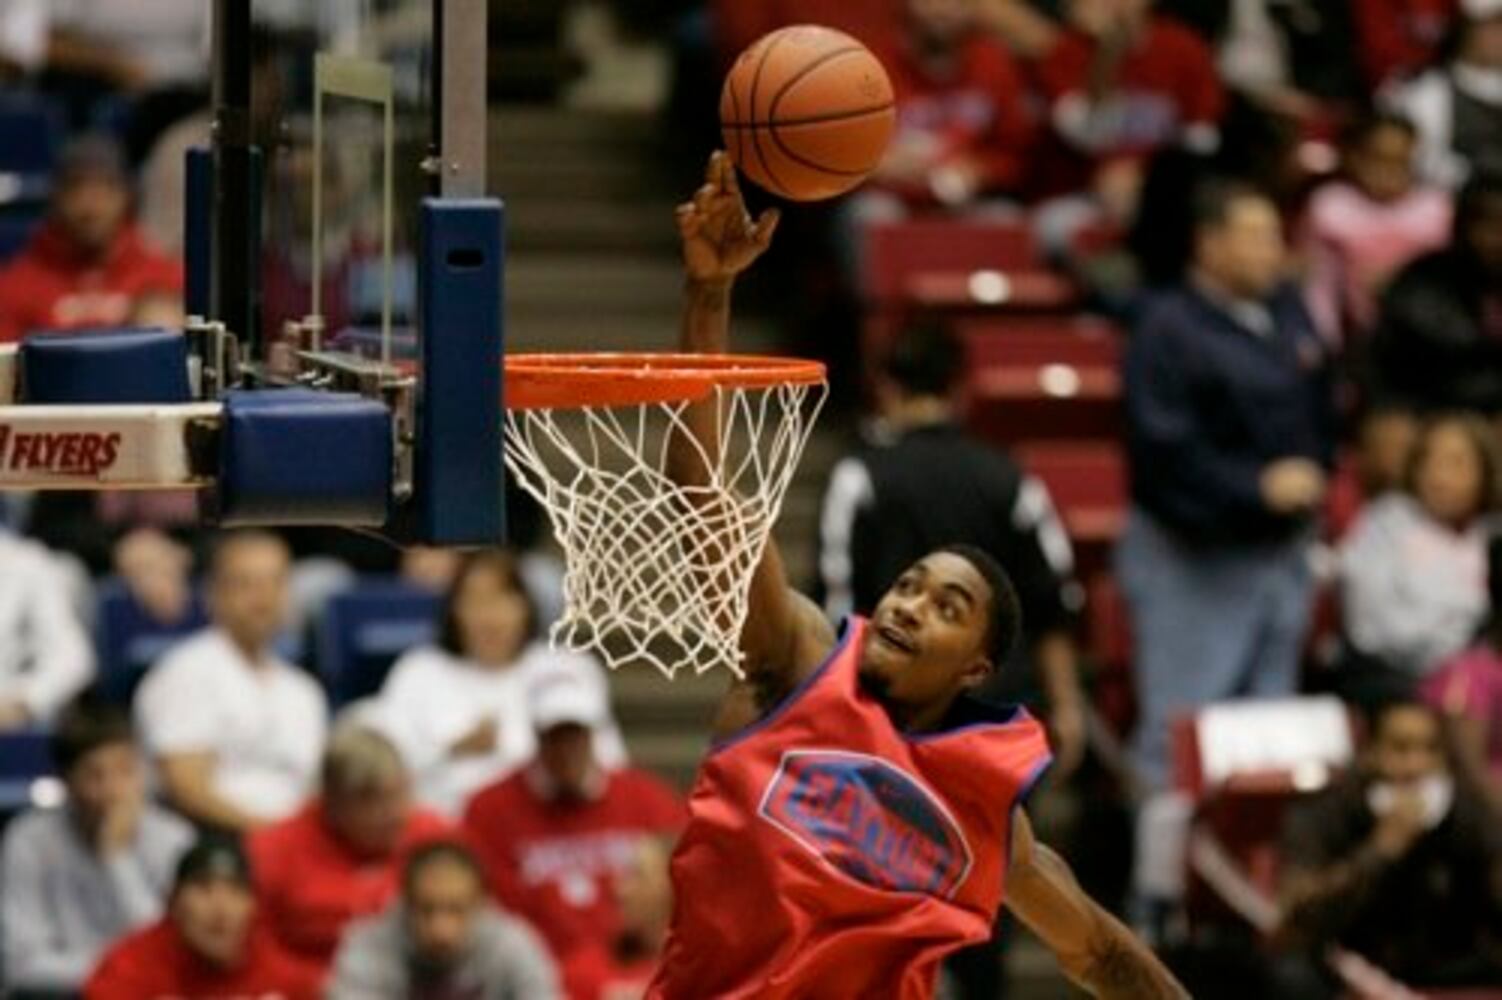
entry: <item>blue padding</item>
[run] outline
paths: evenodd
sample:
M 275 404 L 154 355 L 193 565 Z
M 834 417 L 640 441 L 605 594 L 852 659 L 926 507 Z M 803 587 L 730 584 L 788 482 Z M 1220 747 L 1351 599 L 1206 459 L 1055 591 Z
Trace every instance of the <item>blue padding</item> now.
M 419 266 L 419 344 L 422 378 L 417 419 L 418 445 L 416 472 L 417 529 L 420 541 L 446 545 L 483 545 L 499 543 L 504 535 L 501 420 L 502 294 L 504 209 L 496 199 L 427 199 L 422 202 Z
M 225 395 L 216 518 L 223 526 L 265 525 L 339 525 L 377 527 L 386 522 L 390 497 L 393 453 L 391 413 L 383 404 L 356 395 L 328 393 L 305 389 L 234 390 Z
M 37 779 L 53 775 L 55 771 L 51 750 L 50 732 L 42 726 L 0 733 L 0 816 L 8 816 L 31 805 L 31 788 Z
M 24 402 L 35 404 L 73 404 L 182 403 L 190 400 L 186 338 L 182 333 L 156 329 L 112 329 L 28 336 L 21 345 L 20 358 Z
M 442 603 L 440 595 L 398 579 L 366 579 L 350 590 L 331 597 L 318 622 L 317 641 L 319 669 L 335 708 L 378 693 L 394 661 L 409 649 L 433 642 Z

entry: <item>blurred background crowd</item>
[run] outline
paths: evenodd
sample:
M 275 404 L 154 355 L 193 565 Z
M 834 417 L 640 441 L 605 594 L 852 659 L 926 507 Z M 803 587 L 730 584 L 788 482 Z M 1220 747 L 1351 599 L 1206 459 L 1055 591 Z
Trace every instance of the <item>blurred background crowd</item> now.
M 1502 462 L 1502 0 L 500 0 L 491 4 L 492 187 L 512 202 L 512 341 L 542 348 L 669 346 L 678 285 L 670 210 L 716 144 L 720 75 L 745 44 L 785 23 L 820 22 L 854 34 L 884 58 L 898 94 L 898 135 L 872 182 L 842 201 L 790 210 L 772 256 L 739 290 L 738 347 L 809 354 L 829 361 L 834 396 L 778 530 L 792 570 L 833 615 L 867 611 L 907 561 L 942 543 L 981 544 L 1014 574 L 1028 633 L 991 694 L 1027 703 L 1050 724 L 1056 765 L 1032 807 L 1096 895 L 1126 915 L 1204 997 L 1488 996 L 1502 972 Z M 527 497 L 508 496 L 513 547 L 479 553 L 397 549 L 339 530 L 223 533 L 201 527 L 192 495 L 38 493 L 0 497 L 0 803 L 9 817 L 0 861 L 0 986 L 12 996 L 222 995 L 625 998 L 646 982 L 672 906 L 665 868 L 716 683 L 640 681 L 545 643 L 562 601 L 562 565 Z M 183 323 L 182 150 L 207 137 L 209 3 L 0 0 L 0 343 L 53 332 Z M 269 154 L 268 234 L 293 211 L 274 184 L 308 167 L 288 160 L 298 68 L 276 63 L 280 38 L 336 48 L 351 22 L 422 14 L 427 4 L 364 0 L 305 5 L 257 0 L 255 130 Z M 942 990 L 955 998 L 1068 996 L 1005 926 L 994 943 L 953 961 Z M 272 238 L 262 264 L 268 332 L 279 300 L 308 294 L 309 262 Z M 358 332 L 370 293 L 361 268 L 324 268 L 330 330 Z M 363 237 L 355 224 L 340 245 L 358 259 Z

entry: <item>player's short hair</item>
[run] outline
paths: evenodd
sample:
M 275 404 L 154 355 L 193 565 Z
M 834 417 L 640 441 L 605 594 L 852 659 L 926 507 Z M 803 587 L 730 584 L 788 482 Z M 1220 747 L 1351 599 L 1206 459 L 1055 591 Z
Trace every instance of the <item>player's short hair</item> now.
M 66 778 L 74 767 L 88 755 L 103 747 L 123 744 L 135 746 L 135 735 L 130 717 L 122 707 L 105 702 L 93 693 L 86 693 L 64 708 L 55 720 L 51 737 L 51 754 L 59 774 Z
M 983 646 L 994 666 L 999 667 L 1008 660 L 1020 636 L 1022 621 L 1020 602 L 1009 574 L 995 558 L 979 547 L 967 544 L 955 544 L 941 547 L 937 552 L 956 556 L 970 563 L 988 584 L 991 594 L 987 609 L 987 630 Z
M 962 373 L 965 362 L 964 346 L 948 325 L 930 321 L 906 326 L 898 333 L 884 356 L 882 366 L 884 373 L 906 393 L 919 396 L 943 396 L 950 392 Z
M 441 864 L 449 864 L 467 871 L 483 891 L 488 889 L 488 881 L 485 869 L 478 857 L 465 843 L 452 838 L 430 840 L 416 847 L 408 856 L 402 870 L 403 895 L 410 896 L 414 885 L 428 867 Z

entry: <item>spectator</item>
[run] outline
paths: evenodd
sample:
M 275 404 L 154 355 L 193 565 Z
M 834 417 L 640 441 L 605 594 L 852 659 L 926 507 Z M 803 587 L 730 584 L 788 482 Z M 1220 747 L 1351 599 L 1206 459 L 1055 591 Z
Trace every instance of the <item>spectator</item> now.
M 1346 536 L 1361 510 L 1367 503 L 1402 489 L 1419 430 L 1418 421 L 1406 408 L 1377 406 L 1370 409 L 1359 421 L 1354 459 L 1344 462 L 1331 483 L 1325 511 L 1327 532 L 1326 537 L 1338 541 Z
M 1421 689 L 1424 700 L 1441 716 L 1459 776 L 1485 791 L 1493 806 L 1502 807 L 1502 536 L 1493 534 L 1488 545 L 1487 588 L 1490 613 L 1476 643 L 1444 664 L 1424 681 Z
M 906 204 L 961 207 L 981 197 L 1017 191 L 1023 179 L 1031 128 L 1021 76 L 1007 50 L 984 30 L 979 19 L 978 0 L 906 0 L 908 32 L 887 63 L 897 97 L 898 127 L 892 144 L 875 177 L 879 184 Z
M 1285 823 L 1282 852 L 1283 935 L 1295 958 L 1285 964 L 1282 997 L 1295 1000 L 1341 996 L 1321 970 L 1320 960 L 1333 945 L 1353 951 L 1411 987 L 1500 985 L 1502 973 L 1492 946 L 1502 928 L 1502 840 L 1495 820 L 1465 784 L 1454 780 L 1442 751 L 1439 722 L 1432 710 L 1408 701 L 1385 705 L 1374 717 L 1370 743 L 1356 771 L 1293 809 Z
M 1502 0 L 1461 0 L 1462 22 L 1454 59 L 1393 90 L 1388 96 L 1391 103 L 1415 122 L 1420 136 L 1419 169 L 1427 181 L 1453 189 L 1460 187 L 1475 165 L 1502 161 Z
M 1148 157 L 1160 150 L 1180 145 L 1205 154 L 1217 148 L 1225 98 L 1209 48 L 1193 32 L 1168 18 L 1152 14 L 1152 0 L 1073 0 L 1067 5 L 1068 27 L 1036 68 L 1056 140 L 1051 154 L 1038 157 L 1040 194 L 1071 196 L 1046 207 L 1039 222 L 1046 245 L 1056 253 L 1066 252 L 1074 235 L 1089 225 L 1127 226 L 1135 215 Z M 1086 198 L 1072 196 L 1084 190 Z
M 608 947 L 581 951 L 570 959 L 565 970 L 566 991 L 571 1000 L 608 1000 L 644 996 L 656 967 L 667 935 L 673 902 L 669 868 L 671 845 L 659 837 L 642 837 L 627 864 L 614 880 L 614 898 L 619 915 L 618 932 Z
M 353 925 L 340 948 L 328 993 L 329 1000 L 369 1000 L 392 997 L 463 997 L 478 1000 L 549 1000 L 560 995 L 556 971 L 544 945 L 527 925 L 487 905 L 483 870 L 474 855 L 456 843 L 440 842 L 419 848 L 405 865 L 401 900 L 382 914 Z
M 283 947 L 300 958 L 324 968 L 332 961 L 344 928 L 352 920 L 379 912 L 396 896 L 400 861 L 416 845 L 444 834 L 449 826 L 439 817 L 410 807 L 410 778 L 396 748 L 381 734 L 357 723 L 346 722 L 336 727 L 323 756 L 321 796 L 289 819 L 254 832 L 247 842 L 262 914 Z
M 1492 415 L 1502 414 L 1502 171 L 1484 170 L 1472 177 L 1457 199 L 1455 224 L 1449 245 L 1415 260 L 1399 273 L 1382 298 L 1379 321 L 1364 370 L 1368 400 L 1377 404 L 1405 406 L 1425 413 L 1457 408 Z
M 1387 85 L 1419 74 L 1434 64 L 1458 14 L 1459 0 L 1353 0 L 1353 17 L 1368 89 L 1375 92 Z
M 324 742 L 327 709 L 324 695 L 310 676 L 281 660 L 273 645 L 285 622 L 290 555 L 278 536 L 251 530 L 223 534 L 213 552 L 209 573 L 211 626 L 173 648 L 148 672 L 137 694 L 136 710 L 143 737 L 160 768 L 165 793 L 176 808 L 201 825 L 244 832 L 290 815 L 302 802 L 312 783 Z
M 562 961 L 579 948 L 609 948 L 619 930 L 619 915 L 614 905 L 611 882 L 629 865 L 635 843 L 645 834 L 676 834 L 687 817 L 679 797 L 653 776 L 630 767 L 608 772 L 596 755 L 596 734 L 610 719 L 603 692 L 587 678 L 560 672 L 538 679 L 527 694 L 531 721 L 537 732 L 538 754 L 525 769 L 475 795 L 466 812 L 465 825 L 486 863 L 500 904 L 530 920 Z
M 1354 29 L 1349 3 L 1289 3 L 1282 0 L 1231 0 L 1226 28 L 1219 50 L 1219 67 L 1223 81 L 1257 109 L 1315 133 L 1366 98 L 1358 53 L 1350 42 Z
M 40 546 L 0 529 L 0 732 L 46 720 L 89 683 L 95 671 L 92 647 L 72 605 L 68 580 L 49 552 Z
M 476 554 L 466 561 L 450 588 L 440 624 L 438 646 L 410 651 L 397 661 L 380 694 L 377 711 L 413 769 L 419 799 L 446 815 L 457 817 L 470 796 L 485 785 L 503 777 L 532 758 L 537 748 L 534 729 L 528 717 L 526 692 L 533 681 L 552 672 L 575 672 L 603 692 L 606 682 L 600 667 L 588 657 L 553 650 L 534 640 L 537 613 L 520 573 L 518 561 L 511 552 L 496 550 Z M 624 747 L 613 722 L 598 734 L 600 758 L 608 767 L 624 761 Z
M 916 326 L 901 332 L 884 360 L 876 391 L 882 426 L 873 441 L 835 465 L 826 488 L 821 518 L 819 565 L 825 608 L 830 617 L 870 613 L 893 579 L 924 554 L 956 541 L 979 546 L 1006 567 L 1017 589 L 1031 641 L 999 675 L 1011 700 L 1036 701 L 1035 674 L 1048 698 L 1059 773 L 1068 774 L 1079 764 L 1085 749 L 1085 717 L 1073 631 L 1080 601 L 1070 544 L 1043 483 L 1025 474 L 1009 455 L 978 440 L 960 427 L 953 402 L 964 367 L 964 347 L 947 329 Z
M 1150 790 L 1165 788 L 1170 724 L 1174 716 L 1207 703 L 1247 695 L 1292 694 L 1313 596 L 1307 553 L 1333 450 L 1333 404 L 1326 351 L 1296 290 L 1283 280 L 1284 248 L 1277 208 L 1257 190 L 1232 182 L 1212 181 L 1194 194 L 1196 233 L 1192 277 L 1182 286 L 1152 300 L 1127 349 L 1124 384 L 1133 508 L 1117 552 L 1117 568 L 1135 640 L 1135 667 L 1140 714 L 1135 744 L 1140 776 Z
M 241 850 L 230 841 L 210 838 L 189 849 L 179 864 L 165 919 L 126 937 L 109 950 L 84 987 L 84 1000 L 219 1000 L 226 997 L 277 997 L 283 1000 L 316 1000 L 320 995 L 317 974 L 286 955 L 257 923 L 250 868 Z
M 120 152 L 109 140 L 87 135 L 73 141 L 62 153 L 48 217 L 22 251 L 0 271 L 0 343 L 15 341 L 28 332 L 128 325 L 139 301 L 166 293 L 178 298 L 183 284 L 182 265 L 157 253 L 130 221 L 131 191 Z
M 1416 133 L 1410 121 L 1392 114 L 1377 114 L 1362 119 L 1349 130 L 1344 144 L 1343 177 L 1320 188 L 1310 199 L 1304 222 L 1303 250 L 1308 270 L 1307 291 L 1310 308 L 1323 334 L 1336 345 L 1370 334 L 1377 319 L 1377 298 L 1392 276 L 1416 256 L 1444 245 L 1452 224 L 1450 195 L 1444 190 L 1416 185 L 1413 167 Z
M 1404 490 L 1374 501 L 1362 511 L 1341 548 L 1341 600 L 1346 633 L 1356 655 L 1349 694 L 1395 684 L 1407 694 L 1443 660 L 1463 650 L 1487 615 L 1485 515 L 1497 509 L 1502 468 L 1491 428 L 1478 418 L 1453 416 L 1433 419 L 1420 434 L 1404 479 Z
M 147 800 L 144 771 L 127 715 L 120 709 L 85 699 L 73 703 L 57 721 L 53 735 L 53 759 L 69 791 L 64 806 L 35 809 L 13 820 L 6 831 L 0 866 L 0 960 L 8 987 L 19 992 L 77 992 L 110 942 L 159 917 L 177 860 L 192 841 L 192 831 L 180 820 Z

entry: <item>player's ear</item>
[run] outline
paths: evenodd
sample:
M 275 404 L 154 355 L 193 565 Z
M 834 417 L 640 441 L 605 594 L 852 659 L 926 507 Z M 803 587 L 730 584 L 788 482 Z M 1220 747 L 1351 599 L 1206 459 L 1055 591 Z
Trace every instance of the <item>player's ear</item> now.
M 995 672 L 995 666 L 989 656 L 981 655 L 976 657 L 961 675 L 961 682 L 963 687 L 968 690 L 972 690 L 984 684 Z

